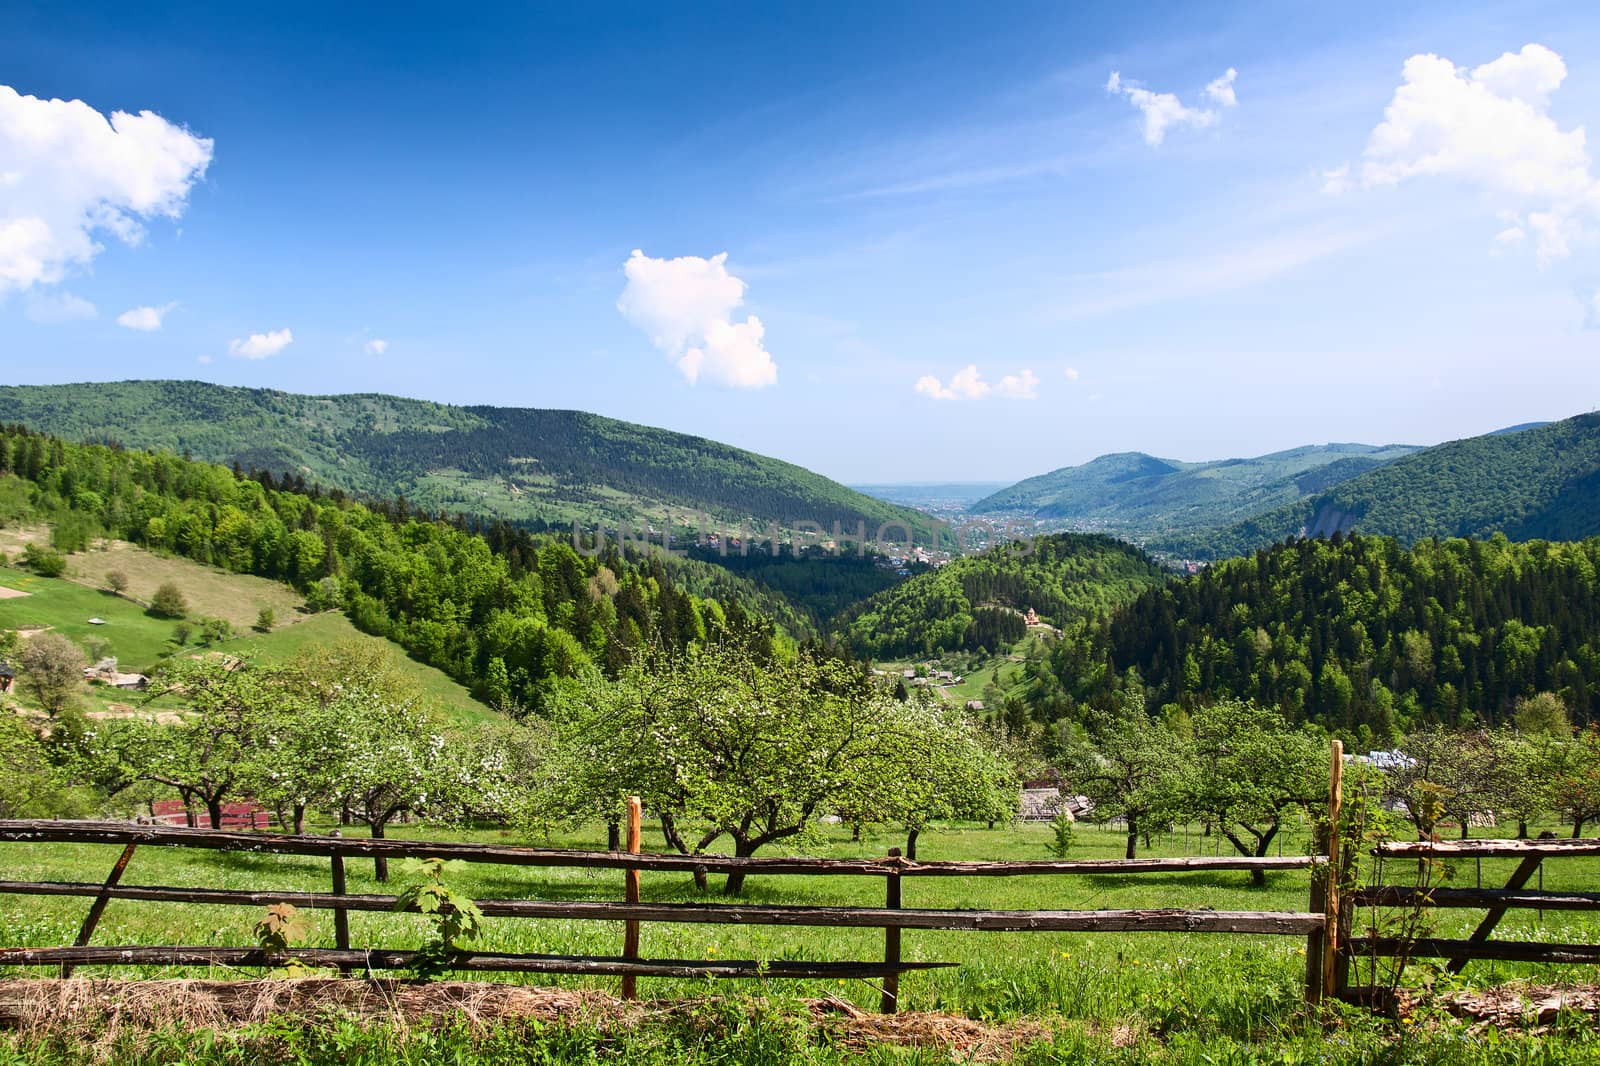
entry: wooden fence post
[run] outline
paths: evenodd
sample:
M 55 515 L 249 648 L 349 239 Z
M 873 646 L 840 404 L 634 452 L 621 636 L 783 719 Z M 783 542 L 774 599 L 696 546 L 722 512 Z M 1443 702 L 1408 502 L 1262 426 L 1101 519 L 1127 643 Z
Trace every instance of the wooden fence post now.
M 1305 948 L 1306 958 L 1305 981 L 1307 1003 L 1319 1004 L 1324 996 L 1323 973 L 1322 963 L 1325 929 L 1318 929 L 1307 935 Z M 1326 866 L 1320 868 L 1312 866 L 1311 873 L 1308 913 L 1326 914 L 1326 877 L 1330 874 Z M 1325 856 L 1327 849 L 1327 827 L 1319 827 L 1315 833 L 1312 853 Z
M 348 911 L 342 907 L 336 907 L 333 911 L 336 945 L 339 950 L 350 950 L 350 935 Z M 344 859 L 341 854 L 335 853 L 331 856 L 332 889 L 334 896 L 343 896 L 347 894 L 347 885 Z M 347 975 L 352 971 L 348 965 L 341 965 L 339 968 L 342 975 Z M 329 836 L 341 839 L 342 833 L 336 829 Z
M 638 796 L 629 796 L 626 801 L 626 851 L 637 855 L 641 850 L 641 828 L 642 806 Z M 633 961 L 639 957 L 640 924 L 637 920 L 629 919 L 624 922 L 624 938 L 623 955 L 626 960 Z M 626 903 L 638 903 L 640 899 L 640 870 L 628 868 L 625 872 L 624 885 L 624 898 Z M 637 977 L 628 973 L 622 977 L 622 999 L 633 1000 L 637 998 Z
M 892 970 L 884 975 L 879 1009 L 883 1013 L 895 1013 L 898 1007 L 899 973 Z M 898 966 L 901 962 L 901 929 L 897 927 L 884 927 L 884 961 L 886 966 Z M 902 905 L 901 876 L 897 871 L 886 875 L 886 909 L 900 909 Z M 889 848 L 888 856 L 894 862 L 901 857 L 900 848 Z
M 86 947 L 111 897 L 111 893 L 118 883 L 137 847 L 136 842 L 129 842 L 115 863 L 100 891 L 93 901 L 74 943 L 74 947 Z M 60 976 L 64 979 L 71 976 L 73 969 L 72 964 L 62 964 Z
M 1322 953 L 1322 991 L 1324 995 L 1340 996 L 1344 990 L 1337 983 L 1338 972 L 1337 957 L 1341 947 L 1339 884 L 1340 874 L 1340 821 L 1342 808 L 1343 742 L 1336 739 L 1331 742 L 1329 813 L 1327 845 L 1327 876 L 1325 896 L 1325 923 Z

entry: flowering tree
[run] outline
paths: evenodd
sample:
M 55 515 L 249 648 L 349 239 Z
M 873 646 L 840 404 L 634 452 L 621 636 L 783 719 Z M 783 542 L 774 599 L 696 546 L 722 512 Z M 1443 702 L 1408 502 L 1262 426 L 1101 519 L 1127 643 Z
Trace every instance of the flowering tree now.
M 743 647 L 714 645 L 671 655 L 656 651 L 636 659 L 614 683 L 592 676 L 564 699 L 555 717 L 570 808 L 590 813 L 612 809 L 625 794 L 638 794 L 661 822 L 667 841 L 683 853 L 698 853 L 727 836 L 736 856 L 749 856 L 774 843 L 802 836 L 820 814 L 841 809 L 872 812 L 876 818 L 905 812 L 904 795 L 936 793 L 941 771 L 927 764 L 944 759 L 949 750 L 921 736 L 933 719 L 878 690 L 858 669 L 840 661 L 801 655 L 793 659 L 763 657 Z M 728 894 L 742 890 L 742 874 L 728 878 Z
M 1196 709 L 1191 720 L 1193 738 L 1184 786 L 1184 805 L 1189 812 L 1216 826 L 1242 856 L 1264 857 L 1289 813 L 1326 801 L 1328 786 L 1327 757 L 1321 740 L 1299 730 L 1293 730 L 1278 711 L 1239 701 L 1225 701 Z M 1254 884 L 1265 884 L 1265 871 L 1251 870 Z

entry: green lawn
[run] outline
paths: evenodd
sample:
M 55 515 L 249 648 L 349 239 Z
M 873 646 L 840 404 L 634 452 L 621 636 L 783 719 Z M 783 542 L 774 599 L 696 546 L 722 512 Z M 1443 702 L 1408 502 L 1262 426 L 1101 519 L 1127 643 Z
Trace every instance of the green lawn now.
M 136 603 L 63 579 L 40 577 L 21 570 L 4 569 L 0 571 L 0 587 L 30 593 L 25 597 L 0 599 L 0 629 L 18 629 L 33 626 L 48 626 L 85 648 L 102 640 L 125 672 L 150 672 L 161 657 L 175 624 L 172 620 L 152 618 Z M 93 617 L 104 619 L 107 625 L 91 625 L 88 620 Z
M 905 931 L 905 959 L 959 961 L 959 968 L 904 976 L 902 1002 L 910 1010 L 939 1010 L 991 1021 L 1042 1019 L 1064 1036 L 1030 1061 L 1075 1061 L 1096 1048 L 1094 1061 L 1249 1062 L 1310 1061 L 1354 1063 L 1399 1050 L 1391 1062 L 1568 1062 L 1589 1044 L 1527 1044 L 1535 1056 L 1497 1058 L 1452 1032 L 1424 1032 L 1346 1012 L 1331 1046 L 1302 1003 L 1302 938 L 1231 935 L 933 932 Z M 1220 910 L 1305 910 L 1309 873 L 1272 874 L 1265 888 L 1251 888 L 1244 873 L 906 879 L 905 907 L 1030 908 L 1210 907 Z M 641 951 L 656 958 L 871 959 L 882 956 L 880 930 L 645 924 Z M 144 847 L 136 854 L 123 883 L 326 891 L 327 860 Z M 112 902 L 94 943 L 249 944 L 257 909 Z M 446 871 L 449 884 L 478 896 L 605 900 L 621 898 L 621 873 L 462 864 Z M 622 940 L 618 923 L 489 919 L 481 949 L 615 956 Z M 1046 858 L 1047 826 L 951 826 L 925 833 L 919 847 L 923 859 Z M 0 897 L 5 946 L 70 944 L 89 901 L 80 898 Z M 881 905 L 883 885 L 876 877 L 764 877 L 751 879 L 745 899 L 757 903 Z M 8 878 L 100 881 L 116 855 L 115 847 L 7 844 Z M 1517 911 L 1503 921 L 1498 937 L 1588 942 L 1600 941 L 1600 923 L 1584 915 Z M 718 982 L 717 993 L 836 996 L 871 1012 L 879 995 L 873 981 L 763 982 Z M 406 949 L 421 941 L 426 925 L 415 915 L 361 912 L 350 916 L 355 944 Z M 458 832 L 410 826 L 393 835 L 584 847 L 603 847 L 603 830 L 598 827 L 553 835 L 497 830 Z M 1552 982 L 1586 976 L 1574 968 L 1477 963 L 1458 981 L 1463 988 L 1521 978 Z M 842 830 L 822 829 L 807 852 L 834 856 L 880 855 L 901 841 L 898 834 L 871 834 L 853 844 Z M 1544 887 L 1571 890 L 1600 888 L 1600 859 L 1552 862 Z M 1118 858 L 1123 838 L 1114 830 L 1081 826 L 1072 850 L 1073 858 Z M 700 900 L 686 876 L 646 873 L 642 879 L 645 900 Z M 1193 829 L 1156 838 L 1151 854 L 1211 854 L 1216 842 Z M 618 1061 L 744 1061 L 735 1054 L 711 1058 L 718 1045 L 697 1045 L 692 1055 L 642 1047 Z M 711 987 L 706 981 L 641 979 L 645 997 L 703 997 Z M 616 979 L 499 975 L 485 980 L 615 990 Z M 1440 912 L 1437 935 L 1461 935 L 1478 919 L 1476 912 Z M 351 862 L 351 892 L 397 890 L 374 882 L 369 862 Z M 179 971 L 151 968 L 84 970 L 84 976 L 172 976 Z M 332 946 L 331 917 L 313 913 L 310 945 Z M 1511 862 L 1484 862 L 1483 884 L 1503 882 Z M 1424 1050 L 1438 1039 L 1461 1056 L 1440 1061 Z M 1476 884 L 1477 869 L 1456 869 L 1455 884 Z M 218 967 L 209 977 L 242 978 L 253 974 Z M 1143 1053 L 1112 1054 L 1112 1038 Z M 647 829 L 645 849 L 661 848 L 659 833 Z M 1305 841 L 1298 832 L 1285 845 L 1290 854 Z M 818 1062 L 846 1061 L 819 1053 Z
M 249 632 L 218 647 L 235 654 L 252 654 L 267 663 L 291 661 L 308 649 L 348 641 L 379 646 L 424 701 L 436 705 L 456 721 L 470 726 L 499 719 L 498 713 L 473 698 L 468 690 L 437 669 L 411 659 L 397 645 L 357 630 L 344 615 L 336 612 L 324 612 L 264 634 Z

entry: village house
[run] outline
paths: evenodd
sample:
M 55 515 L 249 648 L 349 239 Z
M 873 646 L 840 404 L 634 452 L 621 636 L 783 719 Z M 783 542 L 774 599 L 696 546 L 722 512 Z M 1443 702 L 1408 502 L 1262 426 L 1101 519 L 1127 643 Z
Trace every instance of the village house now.
M 1032 627 L 1038 626 L 1041 624 L 1035 610 L 1030 607 L 1025 613 L 1024 619 L 1027 626 Z

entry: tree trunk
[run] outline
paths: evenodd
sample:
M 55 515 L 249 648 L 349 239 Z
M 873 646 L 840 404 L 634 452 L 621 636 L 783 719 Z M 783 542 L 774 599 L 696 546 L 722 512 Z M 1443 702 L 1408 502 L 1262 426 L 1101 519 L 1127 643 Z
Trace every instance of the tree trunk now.
M 1278 827 L 1273 826 L 1263 835 L 1258 838 L 1258 844 L 1254 853 L 1256 858 L 1262 858 L 1266 857 L 1271 843 L 1278 831 Z M 1264 869 L 1256 868 L 1251 871 L 1251 884 L 1256 887 L 1266 887 L 1266 873 Z
M 1460 839 L 1464 841 L 1468 839 L 1470 829 L 1467 817 L 1463 816 L 1461 821 L 1460 834 Z
M 917 857 L 917 841 L 919 836 L 920 830 L 916 828 L 908 828 L 906 846 L 904 856 L 907 860 L 915 861 Z
M 743 871 L 734 871 L 728 875 L 724 891 L 726 896 L 736 896 L 741 895 L 746 875 Z M 735 856 L 743 858 L 752 856 L 760 844 L 745 840 L 735 839 Z
M 387 857 L 377 855 L 374 859 L 375 878 L 380 882 L 387 882 L 389 873 Z M 372 839 L 384 839 L 386 826 L 387 818 L 375 818 L 370 823 L 370 835 Z
M 207 798 L 205 802 L 212 830 L 221 830 L 223 816 L 221 798 Z
M 1526 839 L 1528 836 L 1527 822 L 1525 818 L 1519 818 L 1518 825 L 1517 835 L 1519 839 Z
M 1573 840 L 1581 838 L 1581 833 L 1586 819 L 1579 817 L 1574 817 L 1574 826 L 1572 836 Z
M 1130 860 L 1136 858 L 1138 836 L 1137 821 L 1130 816 L 1127 820 L 1127 832 L 1125 858 Z
M 302 802 L 294 804 L 293 809 L 293 831 L 295 835 L 304 835 L 305 831 L 305 824 L 306 804 Z
M 621 850 L 620 820 L 614 817 L 607 822 L 607 850 L 615 852 Z

